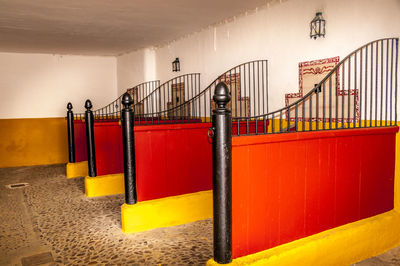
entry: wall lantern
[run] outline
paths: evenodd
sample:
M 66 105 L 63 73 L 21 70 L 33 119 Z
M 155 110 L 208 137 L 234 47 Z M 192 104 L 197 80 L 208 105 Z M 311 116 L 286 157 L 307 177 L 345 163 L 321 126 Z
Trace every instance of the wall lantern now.
M 317 12 L 315 18 L 311 21 L 310 26 L 310 38 L 312 38 L 316 39 L 316 38 L 321 36 L 325 37 L 325 24 L 326 22 L 322 16 L 322 12 Z
M 180 65 L 179 58 L 176 58 L 172 63 L 172 71 L 175 72 L 179 72 L 180 70 Z

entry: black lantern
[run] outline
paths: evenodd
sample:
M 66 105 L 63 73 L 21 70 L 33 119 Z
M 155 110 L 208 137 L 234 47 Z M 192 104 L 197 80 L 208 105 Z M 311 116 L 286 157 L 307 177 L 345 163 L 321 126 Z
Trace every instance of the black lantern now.
M 179 58 L 176 58 L 172 63 L 172 71 L 175 72 L 179 72 L 180 70 L 180 65 Z
M 310 38 L 312 38 L 316 39 L 316 38 L 321 36 L 325 37 L 325 24 L 326 22 L 322 16 L 322 12 L 317 12 L 315 18 L 311 21 L 310 26 Z

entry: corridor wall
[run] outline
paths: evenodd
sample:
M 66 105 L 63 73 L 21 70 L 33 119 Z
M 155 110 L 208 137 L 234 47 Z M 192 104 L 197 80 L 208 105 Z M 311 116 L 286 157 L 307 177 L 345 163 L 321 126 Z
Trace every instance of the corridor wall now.
M 66 106 L 69 101 L 74 105 L 74 112 L 83 112 L 84 99 L 89 98 L 101 106 L 106 104 L 116 97 L 117 93 L 116 84 L 116 59 L 111 57 L 77 56 L 42 54 L 0 53 L 0 73 L 0 92 L 2 96 L 0 100 L 0 167 L 8 167 L 64 163 L 68 161 L 66 117 Z
M 171 69 L 171 62 L 178 56 L 180 60 L 181 73 L 202 72 L 201 87 L 205 87 L 218 75 L 228 69 L 243 62 L 259 59 L 268 59 L 270 92 L 269 99 L 269 110 L 275 110 L 283 106 L 285 93 L 298 90 L 298 63 L 301 62 L 338 56 L 342 59 L 352 51 L 369 41 L 385 37 L 395 37 L 400 36 L 400 21 L 397 15 L 400 11 L 400 1 L 392 0 L 379 1 L 345 0 L 286 0 L 284 1 L 269 1 L 268 5 L 227 20 L 176 40 L 154 47 L 150 47 L 117 57 L 118 92 L 122 93 L 128 83 L 143 79 L 143 76 L 152 73 L 162 80 L 170 79 L 174 74 Z M 309 24 L 317 11 L 322 11 L 327 22 L 325 38 L 309 39 Z M 145 71 L 136 71 L 136 69 L 148 69 Z

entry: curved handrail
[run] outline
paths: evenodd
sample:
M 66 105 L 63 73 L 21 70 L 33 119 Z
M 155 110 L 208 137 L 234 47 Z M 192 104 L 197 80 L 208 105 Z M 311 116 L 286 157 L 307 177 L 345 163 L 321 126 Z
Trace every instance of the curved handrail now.
M 260 134 L 336 129 L 387 126 L 395 125 L 397 121 L 397 79 L 398 57 L 398 38 L 382 38 L 368 43 L 355 50 L 338 63 L 318 84 L 301 98 L 285 107 L 265 114 L 248 117 L 238 116 L 232 117 L 232 121 L 237 121 L 237 127 L 238 135 Z M 253 120 L 256 124 L 260 121 L 271 120 L 271 127 L 268 132 L 265 128 L 262 132 L 249 132 L 248 122 Z M 246 132 L 240 134 L 240 122 L 247 124 Z M 322 97 L 322 116 L 319 104 Z M 341 73 L 341 80 L 333 77 L 338 77 Z M 378 109 L 381 113 L 378 118 Z M 394 121 L 391 119 L 394 112 Z M 334 81 L 337 86 L 332 86 Z M 308 102 L 308 110 L 305 109 Z M 286 114 L 286 119 L 282 118 Z
M 179 98 L 186 97 L 185 91 L 182 91 L 180 87 L 184 85 L 184 89 L 188 87 L 189 92 L 198 92 L 200 87 L 200 73 L 189 73 L 187 74 L 181 75 L 173 78 L 167 81 L 160 85 L 154 90 L 140 101 L 134 104 L 135 116 L 141 116 L 151 114 L 153 114 L 155 109 L 157 113 L 158 112 L 168 109 L 168 104 L 172 101 L 173 103 L 173 92 L 174 88 L 180 92 Z
M 205 88 L 196 95 L 188 100 L 180 104 L 166 110 L 148 113 L 145 115 L 136 115 L 138 120 L 143 120 L 145 124 L 150 123 L 158 123 L 168 121 L 168 123 L 191 122 L 195 121 L 200 122 L 207 122 L 211 121 L 211 115 L 213 107 L 212 92 L 216 85 L 221 81 L 229 81 L 229 88 L 234 100 L 229 109 L 238 113 L 244 113 L 250 116 L 250 114 L 260 112 L 261 106 L 263 111 L 268 110 L 268 60 L 254 60 L 235 66 L 224 73 L 220 75 Z M 263 97 L 258 98 L 259 103 L 256 103 L 256 92 Z
M 119 119 L 120 112 L 122 108 L 121 100 L 123 95 L 121 95 L 115 100 L 109 104 L 101 108 L 95 109 L 97 110 L 92 111 L 95 119 L 109 119 L 114 120 Z M 134 102 L 139 100 L 139 98 L 144 98 L 148 94 L 155 90 L 155 89 L 159 87 L 160 81 L 155 79 L 154 81 L 150 81 L 141 83 L 131 88 L 128 88 L 127 91 L 130 92 L 133 98 Z M 78 113 L 74 115 L 76 120 L 81 120 L 85 117 L 85 113 Z M 133 93 L 137 92 L 138 96 L 140 95 L 142 97 L 133 97 Z

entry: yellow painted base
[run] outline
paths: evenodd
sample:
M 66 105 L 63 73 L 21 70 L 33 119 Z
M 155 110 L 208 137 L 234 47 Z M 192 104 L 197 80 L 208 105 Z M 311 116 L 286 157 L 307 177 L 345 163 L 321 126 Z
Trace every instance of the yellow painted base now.
M 81 162 L 71 163 L 67 163 L 66 168 L 66 177 L 69 178 L 83 177 L 88 175 L 88 163 L 87 161 L 83 161 Z
M 143 231 L 156 228 L 165 227 L 183 224 L 205 219 L 212 218 L 213 214 L 212 191 L 204 191 L 200 192 L 182 195 L 147 201 L 139 202 L 133 205 L 124 204 L 121 206 L 122 230 L 125 233 L 131 233 Z
M 302 266 L 317 265 L 322 265 L 326 266 L 333 265 L 337 266 L 342 265 L 348 265 L 381 253 L 400 244 L 400 214 L 393 210 L 392 211 L 373 217 L 339 227 L 305 238 L 264 251 L 235 259 L 229 264 L 232 265 L 291 265 Z M 220 265 L 212 259 L 207 262 L 207 265 Z
M 85 176 L 85 195 L 88 197 L 94 197 L 110 195 L 118 194 L 122 194 L 125 192 L 124 183 L 124 174 L 123 173 L 119 174 L 115 174 L 93 177 Z

